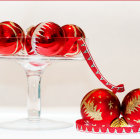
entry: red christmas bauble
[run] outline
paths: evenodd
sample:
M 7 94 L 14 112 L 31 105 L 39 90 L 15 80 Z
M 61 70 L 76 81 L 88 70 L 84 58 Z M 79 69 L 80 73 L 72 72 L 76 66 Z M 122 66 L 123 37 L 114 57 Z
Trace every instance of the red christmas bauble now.
M 136 89 L 134 90 L 133 90 L 126 95 L 122 103 L 122 112 L 124 119 L 129 123 L 127 124 L 136 125 L 140 125 L 140 89 Z
M 116 95 L 112 92 L 108 90 L 104 89 L 95 89 L 86 94 L 81 103 L 81 113 L 83 120 L 84 120 L 88 123 L 90 123 L 94 125 L 110 125 L 112 121 L 120 116 L 120 103 Z
M 32 49 L 31 41 L 32 35 L 36 27 L 33 26 L 29 28 L 27 32 L 25 43 L 26 50 L 29 55 L 35 54 L 33 53 L 35 52 L 31 51 Z
M 25 36 L 24 32 L 21 27 L 17 24 L 13 22 L 9 21 L 4 21 L 6 22 L 1 22 L 0 25 L 0 54 L 15 54 L 21 50 L 22 49 L 24 49 L 24 44 Z
M 63 52 L 60 53 L 60 55 L 68 56 L 69 57 L 79 54 L 81 52 L 80 49 L 78 42 L 74 40 L 74 37 L 80 37 L 85 38 L 85 35 L 83 31 L 80 27 L 77 26 L 72 24 L 70 24 L 62 26 L 62 28 L 64 32 L 64 37 L 66 38 L 65 47 L 63 51 Z
M 44 22 L 39 24 L 35 27 L 31 28 L 28 33 L 26 38 L 26 49 L 28 54 L 34 54 L 34 55 L 38 54 L 48 56 L 54 56 L 61 52 L 63 50 L 64 46 L 64 41 L 65 41 L 63 37 L 63 31 L 60 26 L 52 22 Z M 30 39 L 27 40 L 27 38 L 28 38 Z M 30 37 L 31 35 L 31 39 Z

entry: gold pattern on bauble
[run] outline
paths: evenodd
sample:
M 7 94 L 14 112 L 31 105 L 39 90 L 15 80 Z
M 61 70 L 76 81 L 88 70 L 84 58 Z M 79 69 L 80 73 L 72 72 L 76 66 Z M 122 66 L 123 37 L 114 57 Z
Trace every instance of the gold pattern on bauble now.
M 102 120 L 102 115 L 101 117 L 102 111 L 101 113 L 99 108 L 99 110 L 97 110 L 97 106 L 98 105 L 94 106 L 94 103 L 89 100 L 88 103 L 84 102 L 84 105 L 85 113 L 89 115 L 87 116 L 91 118 L 91 119 L 98 120 Z
M 128 126 L 128 124 L 123 117 L 120 119 L 118 118 L 113 121 L 110 126 L 111 127 L 124 127 Z
M 131 112 L 138 111 L 137 108 L 140 108 L 140 96 L 136 97 L 136 96 L 132 98 L 132 101 L 131 99 L 126 107 L 126 111 L 125 114 L 131 114 Z

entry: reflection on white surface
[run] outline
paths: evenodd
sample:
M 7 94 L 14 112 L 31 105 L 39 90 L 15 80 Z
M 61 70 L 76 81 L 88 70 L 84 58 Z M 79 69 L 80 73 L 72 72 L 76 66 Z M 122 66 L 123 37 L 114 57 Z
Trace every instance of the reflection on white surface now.
M 74 126 L 69 128 L 58 130 L 40 131 L 28 131 L 14 130 L 0 129 L 0 139 L 4 138 L 6 139 L 10 138 L 11 139 L 17 138 L 18 140 L 19 138 L 26 139 L 67 139 L 113 139 L 115 136 L 115 139 L 125 139 L 129 138 L 132 139 L 139 138 L 140 136 L 140 134 L 94 134 L 90 133 L 78 132 L 75 128 L 75 120 L 81 118 L 79 110 L 80 109 L 75 107 L 71 108 L 61 108 L 57 107 L 59 108 L 53 108 L 43 109 L 42 117 L 45 117 L 47 113 L 47 117 L 52 119 L 61 121 L 66 121 L 74 124 Z M 0 122 L 2 122 L 10 120 L 19 119 L 25 117 L 26 117 L 26 109 L 24 108 L 12 108 L 8 107 L 10 108 L 0 108 Z

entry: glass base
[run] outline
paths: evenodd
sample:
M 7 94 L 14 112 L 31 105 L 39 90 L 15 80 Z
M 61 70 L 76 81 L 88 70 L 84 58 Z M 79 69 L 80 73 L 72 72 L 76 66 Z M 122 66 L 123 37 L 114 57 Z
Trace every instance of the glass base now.
M 73 126 L 73 124 L 59 121 L 51 120 L 47 119 L 33 120 L 23 119 L 18 120 L 9 122 L 2 123 L 0 124 L 0 128 L 8 129 L 23 130 L 50 130 L 61 129 L 71 127 Z
M 30 56 L 12 55 L 8 56 L 9 55 L 0 55 L 0 61 L 1 59 L 8 60 L 15 60 L 19 63 L 21 64 L 21 65 L 24 69 L 26 73 L 28 84 L 27 106 L 28 108 L 28 118 L 30 118 L 30 120 L 28 119 L 23 119 L 9 122 L 1 123 L 0 124 L 0 128 L 10 129 L 21 130 L 53 130 L 58 129 L 67 128 L 72 126 L 72 124 L 64 122 L 54 121 L 53 120 L 41 119 L 36 120 L 33 118 L 40 118 L 41 112 L 41 85 L 42 73 L 46 70 L 44 69 L 52 63 L 67 60 L 83 60 L 83 56 L 82 58 L 76 57 L 47 57 L 38 55 L 37 57 L 36 55 Z

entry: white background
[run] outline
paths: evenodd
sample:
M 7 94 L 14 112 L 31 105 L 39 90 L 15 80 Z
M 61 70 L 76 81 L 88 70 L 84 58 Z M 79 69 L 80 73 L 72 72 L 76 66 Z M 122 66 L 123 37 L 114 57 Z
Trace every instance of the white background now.
M 75 24 L 81 27 L 84 31 L 88 40 L 89 47 L 97 64 L 104 75 L 109 81 L 116 85 L 123 83 L 125 84 L 126 92 L 117 94 L 117 95 L 121 101 L 125 95 L 131 90 L 140 87 L 140 68 L 139 63 L 140 55 L 140 2 L 69 2 L 44 2 L 0 2 L 0 22 L 9 20 L 17 23 L 25 30 L 32 25 L 36 25 L 43 21 L 52 21 L 57 23 L 61 26 L 65 24 Z M 61 110 L 58 114 L 64 113 L 62 108 L 66 108 L 67 112 L 64 116 L 68 116 L 68 114 L 75 113 L 71 119 L 72 122 L 80 118 L 79 107 L 81 101 L 84 95 L 91 90 L 97 88 L 105 88 L 92 73 L 85 62 L 63 62 L 61 63 L 53 64 L 47 68 L 43 75 L 42 84 L 42 103 L 44 110 L 48 110 L 45 108 L 56 108 L 53 110 Z M 5 115 L 3 107 L 7 111 L 12 109 L 14 113 L 22 110 L 15 108 L 19 107 L 23 108 L 23 113 L 24 113 L 26 105 L 27 83 L 24 71 L 15 61 L 0 61 L 0 98 L 1 116 Z M 10 138 L 10 136 L 14 138 L 32 138 L 98 138 L 105 138 L 105 135 L 94 135 L 76 132 L 74 128 L 69 131 L 54 131 L 56 135 L 52 135 L 53 132 L 47 133 L 38 132 L 35 136 L 34 133 L 19 132 L 19 133 L 8 131 L 9 135 L 5 135 L 6 131 L 0 131 L 0 138 Z M 128 135 L 118 135 L 114 138 L 138 138 L 138 135 L 132 135 L 128 137 Z M 113 135 L 107 135 L 106 138 L 113 138 Z

